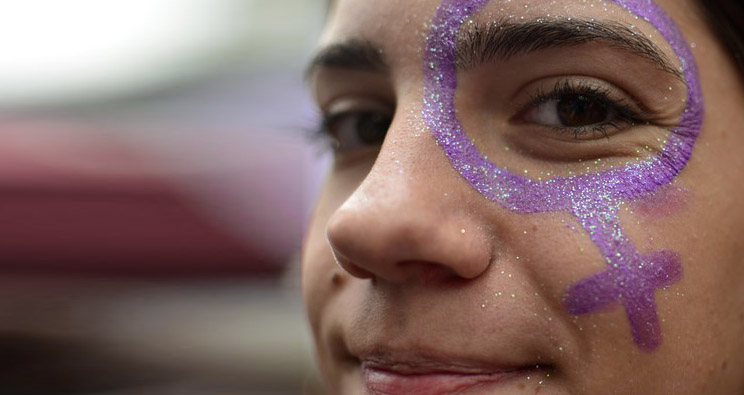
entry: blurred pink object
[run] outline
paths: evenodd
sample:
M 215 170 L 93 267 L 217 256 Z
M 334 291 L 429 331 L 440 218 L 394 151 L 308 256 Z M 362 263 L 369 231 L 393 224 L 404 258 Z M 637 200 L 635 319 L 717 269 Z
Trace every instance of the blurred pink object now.
M 169 136 L 159 147 L 147 147 L 128 136 L 126 131 L 105 130 L 92 126 L 31 122 L 0 122 L 0 272 L 46 272 L 78 274 L 187 276 L 192 275 L 277 274 L 299 247 L 302 218 L 303 168 L 300 144 L 294 144 L 295 154 L 280 141 L 272 150 L 283 159 L 278 160 L 256 152 L 267 152 L 267 144 L 258 144 L 241 133 L 216 133 L 182 134 L 168 130 Z M 224 166 L 225 158 L 239 152 L 243 154 Z M 266 195 L 272 189 L 279 191 L 281 196 Z

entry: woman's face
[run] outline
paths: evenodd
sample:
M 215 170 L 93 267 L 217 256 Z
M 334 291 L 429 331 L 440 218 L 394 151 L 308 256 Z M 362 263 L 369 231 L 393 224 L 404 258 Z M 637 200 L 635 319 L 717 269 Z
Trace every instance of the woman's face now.
M 334 2 L 318 53 L 309 70 L 310 85 L 324 117 L 322 131 L 334 141 L 335 160 L 308 232 L 303 257 L 303 289 L 322 373 L 330 391 L 337 394 L 536 393 L 594 394 L 601 393 L 740 393 L 744 388 L 744 265 L 741 257 L 744 210 L 736 209 L 744 194 L 744 165 L 743 90 L 739 76 L 693 1 L 657 0 L 659 9 L 645 1 L 556 0 L 551 2 L 520 0 L 341 0 Z M 674 20 L 687 42 L 674 35 Z

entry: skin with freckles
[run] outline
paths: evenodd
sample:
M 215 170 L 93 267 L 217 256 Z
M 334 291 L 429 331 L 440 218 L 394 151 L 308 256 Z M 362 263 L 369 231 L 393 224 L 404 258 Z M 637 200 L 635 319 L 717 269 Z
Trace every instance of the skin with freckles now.
M 484 191 L 467 172 L 437 134 L 438 121 L 427 110 L 427 60 L 442 1 L 380 1 L 344 0 L 334 3 L 320 48 L 353 41 L 369 44 L 384 61 L 384 67 L 359 67 L 359 63 L 325 64 L 309 74 L 312 90 L 323 114 L 389 114 L 391 120 L 379 144 L 369 138 L 375 118 L 344 116 L 331 128 L 341 143 L 307 235 L 303 257 L 303 290 L 317 348 L 319 364 L 330 393 L 403 393 L 435 383 L 441 388 L 465 388 L 467 393 L 690 393 L 742 393 L 744 304 L 741 234 L 744 218 L 736 204 L 744 190 L 735 180 L 744 172 L 742 116 L 736 109 L 744 104 L 740 77 L 690 1 L 657 1 L 695 48 L 692 52 L 706 109 L 691 155 L 665 182 L 668 186 L 640 193 L 649 204 L 628 203 L 635 195 L 612 199 L 612 216 L 622 227 L 596 225 L 613 232 L 604 242 L 591 234 L 587 218 L 575 210 L 519 210 L 530 205 L 551 208 L 570 191 L 538 204 L 524 192 L 503 200 Z M 652 161 L 678 136 L 696 135 L 676 132 L 689 112 L 692 81 L 661 69 L 657 63 L 604 39 L 521 52 L 456 69 L 457 81 L 451 103 L 464 134 L 488 163 L 537 184 L 553 179 L 589 178 Z M 490 1 L 460 17 L 456 31 L 458 40 L 482 26 L 522 26 L 532 20 L 610 22 L 644 35 L 674 67 L 689 70 L 675 43 L 668 41 L 660 28 L 610 1 Z M 666 269 L 650 297 L 656 307 L 635 309 L 614 298 L 587 312 L 570 306 L 571 289 L 613 268 L 607 253 L 622 250 L 612 242 L 621 228 L 623 240 L 631 240 L 636 255 L 652 262 L 677 262 Z M 602 133 L 555 124 L 556 116 L 587 109 L 617 123 Z M 637 117 L 623 117 L 623 106 L 611 103 L 626 103 Z M 600 299 L 606 292 L 594 288 L 585 293 Z M 602 186 L 581 189 L 597 194 Z M 365 138 L 349 139 L 348 131 Z M 675 196 L 667 208 L 665 196 Z

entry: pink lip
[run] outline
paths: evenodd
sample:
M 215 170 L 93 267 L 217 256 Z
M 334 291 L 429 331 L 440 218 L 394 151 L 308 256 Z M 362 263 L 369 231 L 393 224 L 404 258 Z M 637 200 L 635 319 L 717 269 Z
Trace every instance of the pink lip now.
M 519 375 L 531 369 L 520 368 L 492 371 L 467 368 L 448 367 L 438 368 L 412 368 L 410 364 L 398 364 L 386 365 L 373 362 L 362 362 L 364 381 L 368 392 L 374 395 L 439 395 L 450 394 L 463 391 L 481 386 L 494 385 Z

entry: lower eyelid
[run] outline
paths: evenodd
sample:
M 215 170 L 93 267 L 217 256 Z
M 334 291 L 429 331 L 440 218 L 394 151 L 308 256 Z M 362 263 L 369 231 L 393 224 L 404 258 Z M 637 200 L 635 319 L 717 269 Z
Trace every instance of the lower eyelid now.
M 583 160 L 607 159 L 627 161 L 634 160 L 650 155 L 647 151 L 654 153 L 661 149 L 660 141 L 663 141 L 668 130 L 656 126 L 636 125 L 636 127 L 626 125 L 608 126 L 604 127 L 610 138 L 602 136 L 601 131 L 594 128 L 581 128 L 582 135 L 574 136 L 575 130 L 546 127 L 536 127 L 529 125 L 521 125 L 511 129 L 511 132 L 505 135 L 503 141 L 504 147 L 510 147 L 508 151 L 526 160 L 538 160 L 533 163 L 554 162 L 558 164 L 564 163 L 570 167 Z M 486 148 L 486 152 L 493 152 L 499 147 Z
M 550 127 L 554 132 L 562 136 L 570 137 L 576 140 L 582 141 L 595 140 L 601 138 L 609 138 L 623 131 L 626 127 L 619 123 L 606 123 L 602 124 L 592 125 L 574 128 L 562 127 Z
M 622 132 L 622 128 L 615 125 L 605 124 L 593 126 L 588 126 L 580 129 L 568 130 L 564 131 L 567 133 L 571 133 L 576 140 L 594 140 L 602 138 L 608 139 L 619 132 Z

